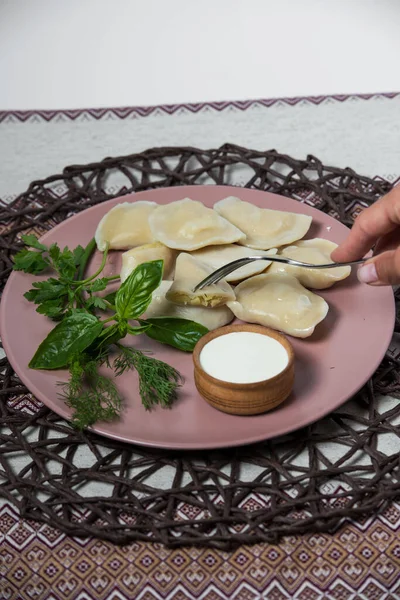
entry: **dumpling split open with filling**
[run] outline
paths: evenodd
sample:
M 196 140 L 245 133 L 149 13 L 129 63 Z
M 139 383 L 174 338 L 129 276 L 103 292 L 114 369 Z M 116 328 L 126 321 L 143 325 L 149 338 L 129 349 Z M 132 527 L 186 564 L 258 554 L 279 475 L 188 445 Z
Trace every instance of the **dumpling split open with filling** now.
M 201 306 L 179 305 L 171 302 L 166 298 L 166 294 L 172 285 L 173 281 L 163 280 L 160 285 L 153 293 L 151 303 L 147 309 L 145 314 L 145 318 L 160 317 L 179 317 L 194 321 L 201 324 L 211 330 L 225 325 L 229 323 L 233 320 L 234 316 L 232 312 L 226 305 L 214 308 L 208 308 Z
M 314 269 L 282 264 L 278 263 L 274 263 L 269 269 L 269 273 L 286 273 L 295 276 L 303 286 L 315 289 L 325 289 L 330 287 L 339 281 L 343 280 L 349 276 L 351 272 L 351 267 L 349 266 L 325 269 Z M 324 264 L 332 262 L 331 253 L 339 246 L 328 240 L 320 238 L 299 241 L 295 244 L 282 249 L 279 254 L 285 257 L 313 264 Z
M 156 240 L 171 248 L 186 251 L 191 251 L 214 244 L 228 244 L 242 240 L 246 237 L 243 232 L 212 210 L 206 207 L 200 202 L 187 198 L 157 208 L 150 216 L 149 223 L 152 234 Z
M 223 305 L 235 299 L 235 295 L 230 285 L 224 280 L 194 292 L 192 289 L 213 271 L 209 266 L 187 253 L 182 253 L 178 255 L 175 266 L 175 275 L 173 283 L 166 294 L 166 298 L 170 301 L 178 304 L 195 306 L 216 307 Z
M 243 240 L 239 240 L 240 244 L 253 248 L 266 250 L 272 248 L 292 243 L 304 237 L 310 227 L 312 220 L 311 216 L 294 213 L 261 208 L 232 196 L 217 202 L 214 206 L 215 211 L 234 225 L 242 230 L 247 237 Z
M 107 241 L 110 249 L 124 250 L 156 241 L 155 240 L 149 228 L 149 215 L 158 207 L 157 203 L 148 201 L 139 201 L 135 202 L 126 202 L 118 204 L 105 214 L 99 223 L 95 234 L 95 238 L 97 246 L 100 251 L 105 251 Z
M 247 322 L 260 324 L 278 330 L 295 337 L 303 338 L 311 336 L 317 324 L 321 322 L 327 314 L 329 306 L 324 299 L 304 288 L 296 278 L 287 274 L 267 274 L 257 275 L 240 283 L 235 289 L 236 301 L 228 302 L 228 306 L 237 318 Z

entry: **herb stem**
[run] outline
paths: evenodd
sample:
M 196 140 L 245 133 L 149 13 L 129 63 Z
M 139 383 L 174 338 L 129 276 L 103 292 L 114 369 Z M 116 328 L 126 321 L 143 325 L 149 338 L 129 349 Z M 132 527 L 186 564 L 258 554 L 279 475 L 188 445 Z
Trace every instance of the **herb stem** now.
M 104 324 L 117 319 L 115 319 L 115 314 L 114 316 L 112 316 L 104 320 L 100 320 L 102 321 L 100 322 Z
M 102 261 L 100 266 L 96 272 L 91 276 L 90 277 L 83 280 L 78 280 L 74 281 L 75 286 L 76 285 L 85 285 L 95 279 L 103 270 L 105 266 L 109 249 L 109 242 L 107 242 L 105 252 L 104 250 Z
M 86 247 L 78 270 L 77 273 L 77 280 L 81 280 L 84 275 L 87 265 L 88 262 L 90 258 L 94 251 L 96 244 L 95 238 L 92 238 Z
M 115 305 L 114 305 L 103 298 L 104 301 L 108 308 L 115 311 Z

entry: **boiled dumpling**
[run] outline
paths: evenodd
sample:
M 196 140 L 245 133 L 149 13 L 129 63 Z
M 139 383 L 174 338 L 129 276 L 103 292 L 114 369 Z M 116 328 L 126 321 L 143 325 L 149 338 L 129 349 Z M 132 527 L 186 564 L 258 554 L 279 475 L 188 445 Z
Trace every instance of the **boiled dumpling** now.
M 151 303 L 146 311 L 145 318 L 160 317 L 179 317 L 194 321 L 201 324 L 211 330 L 218 328 L 227 324 L 233 320 L 234 316 L 231 310 L 226 306 L 222 306 L 214 308 L 207 308 L 200 306 L 188 306 L 178 305 L 167 300 L 165 296 L 173 282 L 165 280 L 161 282 L 160 286 L 153 292 Z
M 261 256 L 275 255 L 277 251 L 276 247 L 267 251 L 263 251 L 259 250 L 255 251 L 247 247 L 234 244 L 224 245 L 210 246 L 190 253 L 196 258 L 207 264 L 215 270 L 235 260 L 242 258 L 256 255 Z M 239 281 L 264 271 L 271 263 L 270 261 L 259 260 L 248 264 L 234 271 L 225 277 L 225 281 Z
M 207 208 L 200 202 L 187 198 L 157 208 L 150 216 L 149 223 L 153 237 L 170 248 L 187 251 L 192 251 L 213 244 L 226 244 L 244 240 L 245 236 L 239 229 L 224 219 L 211 209 Z
M 226 281 L 222 280 L 218 283 L 209 286 L 194 293 L 193 288 L 214 270 L 207 265 L 189 254 L 185 253 L 180 253 L 177 258 L 175 268 L 175 280 L 166 294 L 166 298 L 170 301 L 179 304 L 195 306 L 214 307 L 223 305 L 230 301 L 235 299 L 235 295 L 231 287 Z
M 109 248 L 114 249 L 123 250 L 132 248 L 132 247 L 154 242 L 155 240 L 150 230 L 148 221 L 150 214 L 158 207 L 157 203 L 148 201 L 138 201 L 136 202 L 125 202 L 117 205 L 107 212 L 101 220 L 96 230 L 95 239 L 99 250 L 104 251 L 106 247 L 106 243 L 109 242 Z
M 314 331 L 315 326 L 324 319 L 328 311 L 328 305 L 324 299 L 304 288 L 296 278 L 287 274 L 267 274 L 257 275 L 240 283 L 235 289 L 236 300 L 227 304 L 237 318 L 251 323 L 255 323 L 270 327 L 296 337 L 304 338 L 310 336 Z
M 325 289 L 330 287 L 336 282 L 347 278 L 351 272 L 351 267 L 349 266 L 325 269 L 313 269 L 275 263 L 269 268 L 269 273 L 287 273 L 296 277 L 303 286 L 318 289 Z M 313 264 L 323 264 L 332 262 L 330 257 L 333 250 L 337 248 L 337 244 L 325 239 L 319 238 L 315 238 L 309 240 L 299 241 L 294 245 L 282 249 L 279 254 L 286 257 Z
M 164 260 L 163 278 L 168 278 L 172 273 L 176 256 L 176 252 L 158 242 L 151 244 L 146 244 L 132 249 L 122 254 L 122 264 L 120 276 L 121 278 L 121 282 L 124 282 L 130 274 L 139 264 L 150 261 L 159 260 Z
M 303 237 L 307 232 L 311 224 L 312 219 L 310 216 L 288 212 L 260 208 L 250 203 L 241 200 L 235 197 L 228 197 L 218 202 L 214 205 L 214 209 L 223 217 L 242 230 L 246 235 L 245 240 L 239 240 L 240 244 L 253 248 L 266 250 L 271 248 L 289 244 Z

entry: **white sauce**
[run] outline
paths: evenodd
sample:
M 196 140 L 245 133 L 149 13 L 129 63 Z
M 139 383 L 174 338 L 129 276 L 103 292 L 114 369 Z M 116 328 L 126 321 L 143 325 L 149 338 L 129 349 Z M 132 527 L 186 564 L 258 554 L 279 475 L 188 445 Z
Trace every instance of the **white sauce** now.
M 200 354 L 200 363 L 205 372 L 217 379 L 233 383 L 252 383 L 270 379 L 285 369 L 289 361 L 288 353 L 281 343 L 269 336 L 253 332 L 232 332 L 215 338 L 205 345 Z

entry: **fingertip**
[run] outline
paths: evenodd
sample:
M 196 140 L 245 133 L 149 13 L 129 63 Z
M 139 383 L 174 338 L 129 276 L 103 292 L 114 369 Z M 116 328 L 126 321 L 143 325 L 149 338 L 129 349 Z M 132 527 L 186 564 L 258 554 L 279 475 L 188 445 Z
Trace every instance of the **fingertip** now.
M 360 281 L 374 285 L 396 285 L 400 283 L 400 247 L 397 250 L 387 251 L 375 256 L 371 261 L 366 263 L 359 269 L 358 276 Z
M 370 262 L 372 263 L 367 263 L 358 269 L 357 276 L 359 281 L 363 283 L 370 284 L 378 282 L 379 279 L 376 267 L 374 262 Z
M 341 248 L 340 246 L 337 248 L 332 252 L 330 258 L 331 256 L 332 261 L 337 262 L 341 262 L 343 257 L 342 256 L 343 253 Z
M 347 262 L 357 260 L 363 256 L 370 249 L 359 245 L 352 240 L 348 238 L 341 244 L 331 253 L 331 257 L 332 261 L 340 263 L 341 262 Z

